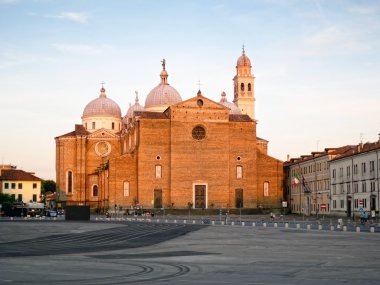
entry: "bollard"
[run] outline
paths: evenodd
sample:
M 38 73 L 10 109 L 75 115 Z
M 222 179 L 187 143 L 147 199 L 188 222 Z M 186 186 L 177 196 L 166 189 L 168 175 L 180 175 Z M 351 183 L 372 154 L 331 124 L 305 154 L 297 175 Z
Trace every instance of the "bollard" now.
M 212 221 L 212 225 L 215 225 L 215 221 Z
M 318 230 L 322 230 L 323 226 L 322 228 L 322 225 L 318 225 Z
M 337 226 L 337 229 L 340 229 L 341 227 L 341 225 L 339 223 Z
M 233 222 L 231 222 L 231 225 L 234 226 L 236 224 Z
M 332 226 L 334 225 L 330 226 L 330 230 L 333 231 L 334 231 L 334 226 Z
M 347 230 L 347 226 L 343 226 L 343 231 L 346 232 Z
M 374 227 L 370 227 L 370 232 L 373 233 L 375 232 L 375 228 Z
M 183 223 L 186 224 L 186 220 L 183 220 Z
M 161 222 L 160 221 L 160 219 L 157 219 L 157 223 Z
M 252 227 L 255 227 L 256 225 L 256 223 L 254 221 L 252 224 Z
M 276 223 L 274 223 L 274 228 L 278 228 L 278 224 Z
M 98 221 L 98 217 L 97 216 L 95 220 Z
M 300 229 L 300 224 L 296 224 L 296 228 L 299 229 Z
M 58 218 L 54 217 L 53 220 L 56 220 Z
M 168 220 L 166 218 L 165 223 L 168 223 Z
M 14 218 L 12 217 L 9 219 L 13 221 Z
M 222 220 L 221 225 L 224 225 L 226 223 L 223 221 Z
M 285 223 L 285 228 L 288 229 L 289 225 L 288 223 Z
M 245 222 L 243 222 L 242 221 L 241 226 L 245 226 Z
M 266 228 L 267 226 L 267 224 L 265 223 L 263 223 L 263 227 Z
M 197 223 L 195 222 L 197 221 L 193 220 L 193 224 Z
M 307 226 L 307 230 L 310 230 L 311 229 L 311 225 L 309 223 Z
M 360 227 L 356 227 L 356 232 L 360 233 L 358 232 L 360 232 Z

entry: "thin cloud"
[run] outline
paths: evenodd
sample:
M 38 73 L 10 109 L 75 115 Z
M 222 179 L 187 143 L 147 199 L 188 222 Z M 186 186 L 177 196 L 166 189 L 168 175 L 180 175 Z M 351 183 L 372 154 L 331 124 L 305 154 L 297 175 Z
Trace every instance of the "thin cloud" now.
M 51 45 L 53 46 L 53 47 L 62 52 L 77 54 L 86 55 L 97 55 L 109 52 L 114 49 L 111 46 L 107 45 L 96 45 L 76 44 L 66 44 L 56 43 Z
M 0 0 L 0 4 L 14 4 L 20 1 L 18 0 Z
M 59 14 L 55 15 L 42 15 L 37 13 L 31 12 L 29 12 L 25 13 L 29 16 L 40 17 L 49 18 L 60 19 L 74 22 L 82 24 L 87 24 L 90 17 L 89 15 L 85 13 L 75 12 L 63 12 Z M 4 1 L 5 0 L 0 0 L 0 1 Z M 12 0 L 14 1 L 16 0 Z
M 379 11 L 379 7 L 375 5 L 350 5 L 347 10 L 352 13 L 357 14 L 366 15 L 375 14 Z

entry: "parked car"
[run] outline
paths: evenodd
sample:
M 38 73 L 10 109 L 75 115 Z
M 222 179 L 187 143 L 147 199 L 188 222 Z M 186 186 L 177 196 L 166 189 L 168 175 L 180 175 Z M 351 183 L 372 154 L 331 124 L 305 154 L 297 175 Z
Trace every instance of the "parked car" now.
M 57 212 L 58 215 L 65 215 L 65 210 L 63 209 L 58 209 Z
M 53 210 L 47 210 L 46 212 L 46 216 L 49 217 L 57 217 L 57 211 Z

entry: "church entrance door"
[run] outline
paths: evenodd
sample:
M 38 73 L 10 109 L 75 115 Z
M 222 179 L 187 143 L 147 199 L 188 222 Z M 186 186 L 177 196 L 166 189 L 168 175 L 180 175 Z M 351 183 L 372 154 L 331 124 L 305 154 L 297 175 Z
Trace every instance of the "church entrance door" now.
M 154 189 L 154 208 L 162 208 L 162 189 Z
M 195 185 L 194 201 L 195 203 L 194 207 L 197 208 L 202 208 L 202 209 L 206 208 L 206 185 Z

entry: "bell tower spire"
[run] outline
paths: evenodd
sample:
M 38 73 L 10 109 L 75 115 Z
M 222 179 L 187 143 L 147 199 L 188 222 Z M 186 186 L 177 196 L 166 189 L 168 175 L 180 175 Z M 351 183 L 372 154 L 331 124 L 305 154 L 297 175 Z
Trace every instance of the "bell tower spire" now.
M 243 44 L 242 51 L 242 55 L 237 59 L 236 74 L 233 79 L 234 85 L 234 98 L 233 102 L 238 106 L 242 113 L 249 115 L 251 119 L 255 119 L 255 109 L 254 102 L 255 104 L 254 89 L 254 77 L 251 71 L 251 67 L 252 68 L 250 59 L 246 56 L 245 51 L 245 47 Z

